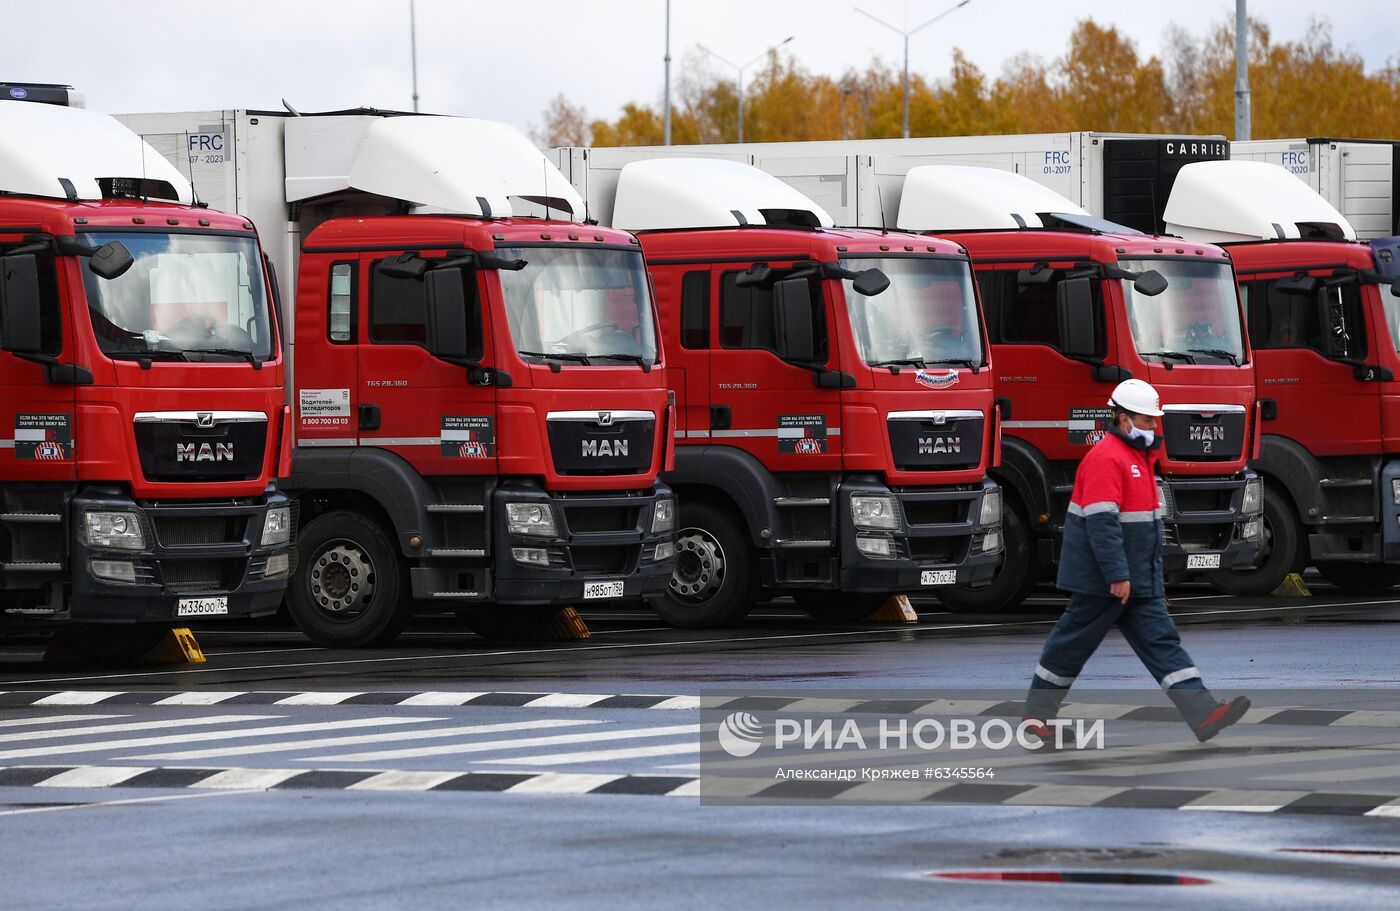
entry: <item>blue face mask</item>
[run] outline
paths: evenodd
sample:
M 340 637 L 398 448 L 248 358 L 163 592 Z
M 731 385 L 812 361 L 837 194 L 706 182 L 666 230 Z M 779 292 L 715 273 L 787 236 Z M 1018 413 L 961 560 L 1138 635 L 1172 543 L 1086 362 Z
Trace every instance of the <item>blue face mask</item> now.
M 1151 446 L 1155 438 L 1155 430 L 1143 430 L 1135 425 L 1131 425 L 1129 434 L 1130 438 L 1138 439 L 1142 439 L 1146 446 Z

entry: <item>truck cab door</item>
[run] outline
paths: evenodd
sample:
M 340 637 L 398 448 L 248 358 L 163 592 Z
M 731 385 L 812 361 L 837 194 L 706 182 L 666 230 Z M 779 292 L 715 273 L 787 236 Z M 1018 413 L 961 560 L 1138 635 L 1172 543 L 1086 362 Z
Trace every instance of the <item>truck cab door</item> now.
M 1360 363 L 1373 363 L 1372 342 L 1384 343 L 1383 326 L 1379 335 L 1367 324 L 1361 288 L 1356 282 L 1326 285 L 1309 294 L 1287 293 L 1285 275 L 1242 275 L 1241 288 L 1246 308 L 1252 347 L 1255 352 L 1259 399 L 1273 402 L 1264 412 L 1275 416 L 1261 425 L 1263 433 L 1291 438 L 1319 457 L 1380 452 L 1381 383 L 1358 378 L 1355 364 L 1327 356 L 1319 305 L 1320 295 L 1341 306 L 1346 328 L 1346 359 Z
M 440 359 L 428 351 L 427 271 L 415 278 L 395 274 L 385 265 L 399 254 L 362 253 L 366 289 L 364 342 L 358 348 L 358 398 L 355 416 L 360 446 L 379 447 L 405 458 L 423 475 L 496 474 L 497 468 L 495 387 L 472 384 L 467 367 Z M 489 329 L 483 329 L 483 290 L 478 269 L 462 266 L 466 309 L 480 317 L 473 325 L 489 340 Z M 423 255 L 429 263 L 443 254 L 435 252 Z
M 745 271 L 732 262 L 712 266 L 712 283 L 718 290 L 718 341 L 710 356 L 711 389 L 709 426 L 711 442 L 735 446 L 750 453 L 773 472 L 838 472 L 841 467 L 840 392 L 816 387 L 813 368 L 837 364 L 836 335 L 830 331 L 834 317 L 818 276 L 786 280 L 806 286 L 812 320 L 814 359 L 808 363 L 796 363 L 779 355 L 785 346 L 777 302 L 780 295 L 775 281 L 745 288 L 738 279 Z M 769 263 L 779 278 L 790 263 Z
M 28 359 L 13 350 L 0 351 L 0 465 L 7 482 L 73 482 L 77 475 L 78 424 L 76 410 L 76 385 L 50 382 L 45 366 L 31 359 L 37 357 L 54 358 L 61 362 L 71 361 L 75 343 L 71 330 L 73 302 L 84 300 L 77 262 L 61 276 L 54 256 L 49 252 L 5 255 L 23 244 L 19 237 L 6 237 L 6 229 L 0 226 L 0 307 L 28 310 L 26 322 L 37 316 L 39 350 L 27 352 Z M 0 343 L 10 350 L 16 342 L 25 347 L 16 324 L 13 339 L 0 338 Z M 12 509 L 5 512 L 49 512 L 48 508 Z M 85 446 L 99 447 L 102 442 L 96 438 L 82 441 Z M 0 550 L 0 563 L 6 560 Z
M 977 269 L 978 280 L 991 338 L 997 395 L 1011 399 L 1013 419 L 1002 423 L 1006 434 L 1026 441 L 1052 461 L 1078 460 L 1102 437 L 1109 415 L 1106 405 L 1114 384 L 1095 380 L 1091 365 L 1062 353 L 1063 328 L 1059 321 L 1056 283 L 1023 283 L 1020 272 L 1033 266 L 1031 262 L 1019 264 L 1001 264 Z M 1091 279 L 1095 347 L 1104 357 L 1112 348 L 1112 330 L 1104 310 L 1101 282 Z

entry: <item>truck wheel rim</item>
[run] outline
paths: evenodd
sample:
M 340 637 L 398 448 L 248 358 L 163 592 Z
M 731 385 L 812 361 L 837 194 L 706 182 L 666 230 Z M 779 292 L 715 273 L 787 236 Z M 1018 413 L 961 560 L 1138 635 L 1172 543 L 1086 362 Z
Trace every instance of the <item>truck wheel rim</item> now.
M 722 546 L 712 535 L 702 528 L 685 528 L 679 533 L 676 544 L 676 558 L 675 569 L 669 585 L 671 593 L 680 600 L 694 604 L 704 603 L 714 596 L 722 586 L 726 570 L 725 556 Z
M 338 621 L 350 621 L 363 613 L 374 593 L 374 575 L 373 564 L 365 551 L 353 541 L 338 540 L 329 543 L 313 560 L 308 581 L 312 601 L 322 613 Z

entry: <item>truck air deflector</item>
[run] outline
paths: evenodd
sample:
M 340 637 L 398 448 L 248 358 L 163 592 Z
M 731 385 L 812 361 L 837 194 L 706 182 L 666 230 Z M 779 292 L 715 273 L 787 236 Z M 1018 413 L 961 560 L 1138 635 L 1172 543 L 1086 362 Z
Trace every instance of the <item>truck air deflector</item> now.
M 822 207 L 788 184 L 748 164 L 715 159 L 677 158 L 634 161 L 623 166 L 618 178 L 612 226 L 623 230 L 636 231 L 700 228 L 728 228 L 756 225 L 796 228 L 833 227 L 833 219 Z
M 907 174 L 900 202 L 897 227 L 909 231 L 1015 229 L 1051 227 L 1041 213 L 1056 213 L 1063 222 L 1075 217 L 1092 218 L 1088 212 L 1067 198 L 1022 175 L 989 167 L 929 165 L 911 168 Z
M 1167 231 L 1195 242 L 1226 243 L 1266 240 L 1314 238 L 1356 240 L 1353 226 L 1336 208 L 1281 166 L 1257 161 L 1230 160 L 1189 163 L 1180 170 L 1164 213 Z
M 113 196 L 114 185 L 134 181 L 151 196 L 190 206 L 195 200 L 190 184 L 166 159 L 107 114 L 48 104 L 0 104 L 0 136 L 9 139 L 0 143 L 0 192 L 65 200 L 99 200 Z

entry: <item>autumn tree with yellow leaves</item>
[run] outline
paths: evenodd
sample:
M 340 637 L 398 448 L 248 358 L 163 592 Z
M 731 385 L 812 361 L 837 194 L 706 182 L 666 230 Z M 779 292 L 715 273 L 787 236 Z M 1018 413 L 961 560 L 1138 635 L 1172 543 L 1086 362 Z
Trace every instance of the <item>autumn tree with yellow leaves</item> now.
M 1234 126 L 1234 26 L 1230 19 L 1201 39 L 1174 29 L 1162 57 L 1141 57 L 1133 41 L 1116 29 L 1085 20 L 1076 26 L 1064 55 L 1050 62 L 1025 53 L 1009 61 L 999 78 L 992 79 L 956 49 L 949 73 L 932 83 L 922 74 L 910 74 L 910 128 L 913 136 L 970 135 L 1086 130 L 1232 135 Z M 1251 20 L 1250 51 L 1253 138 L 1323 135 L 1400 138 L 1400 62 L 1369 73 L 1358 53 L 1336 45 L 1328 25 L 1315 23 L 1299 41 L 1276 42 L 1266 25 Z M 807 72 L 793 57 L 774 54 L 745 90 L 744 135 L 754 141 L 898 137 L 901 132 L 901 74 L 877 59 L 862 71 L 850 70 L 838 78 Z M 697 52 L 690 54 L 672 106 L 674 144 L 733 142 L 737 135 L 737 85 L 714 75 Z M 561 95 L 549 107 L 536 137 L 543 145 L 659 145 L 663 137 L 661 106 L 629 101 L 614 120 L 593 119 Z

